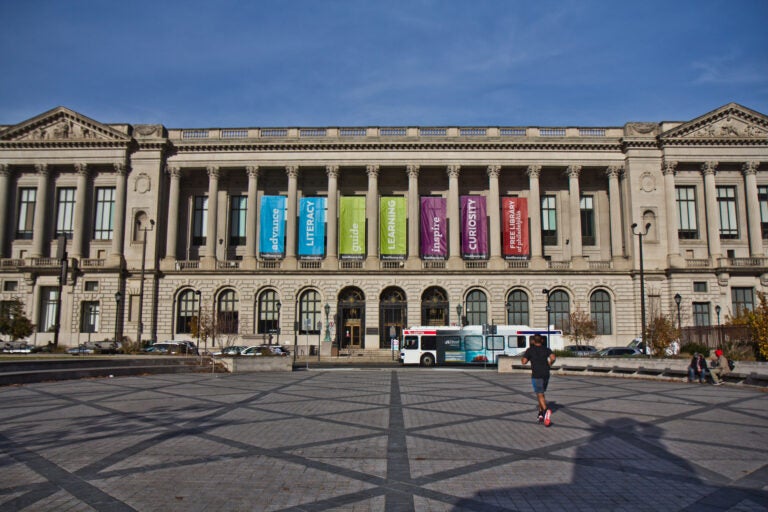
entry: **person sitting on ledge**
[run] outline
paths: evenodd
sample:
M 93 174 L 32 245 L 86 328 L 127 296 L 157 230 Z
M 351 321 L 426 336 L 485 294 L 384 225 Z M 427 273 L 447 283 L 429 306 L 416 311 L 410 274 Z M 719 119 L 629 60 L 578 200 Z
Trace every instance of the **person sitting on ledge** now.
M 703 355 L 697 352 L 694 354 L 688 367 L 688 382 L 692 382 L 697 379 L 701 383 L 705 382 L 708 371 L 707 362 Z

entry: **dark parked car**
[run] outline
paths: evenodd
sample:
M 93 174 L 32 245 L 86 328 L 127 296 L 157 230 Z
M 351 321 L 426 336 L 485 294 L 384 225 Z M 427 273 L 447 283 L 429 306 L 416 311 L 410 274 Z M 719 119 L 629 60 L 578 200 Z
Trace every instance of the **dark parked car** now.
M 581 357 L 595 355 L 597 352 L 597 348 L 592 346 L 586 345 L 569 345 L 564 347 L 565 350 L 571 352 L 573 355 Z
M 199 355 L 197 348 L 193 342 L 184 340 L 169 340 L 167 341 L 157 342 L 143 349 L 142 352 L 153 354 L 169 354 L 174 355 L 178 354 L 191 355 Z
M 627 347 L 608 347 L 597 352 L 596 356 L 605 357 L 620 357 L 635 356 L 642 355 L 642 352 L 636 349 Z

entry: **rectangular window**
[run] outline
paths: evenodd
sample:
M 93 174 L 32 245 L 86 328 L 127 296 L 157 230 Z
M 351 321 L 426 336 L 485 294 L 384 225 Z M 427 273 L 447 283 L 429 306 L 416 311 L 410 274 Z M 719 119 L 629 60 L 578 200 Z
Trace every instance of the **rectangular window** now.
M 194 196 L 193 213 L 193 227 L 192 244 L 198 246 L 202 246 L 206 244 L 206 234 L 208 210 L 208 196 Z
M 743 288 L 735 287 L 731 289 L 732 301 L 732 310 L 736 316 L 745 311 L 754 311 L 755 303 L 754 296 L 755 296 L 753 288 Z
M 98 332 L 100 314 L 99 313 L 99 302 L 95 301 L 87 301 L 82 303 L 81 332 L 84 333 L 93 333 Z
M 556 203 L 556 197 L 547 195 L 541 198 L 542 234 L 542 240 L 544 245 L 557 245 L 557 226 Z
M 3 286 L 3 291 L 8 292 L 13 292 L 17 291 L 18 287 L 18 282 L 16 281 L 4 281 Z
M 56 223 L 56 228 L 55 237 L 57 238 L 63 235 L 68 239 L 72 239 L 73 234 L 74 222 L 75 196 L 75 188 L 60 188 L 57 190 Z
M 84 284 L 84 290 L 88 292 L 94 292 L 98 291 L 99 287 L 99 282 L 97 281 L 85 281 Z
M 34 217 L 37 188 L 21 188 L 19 191 L 19 200 L 18 219 L 16 235 L 16 239 L 32 239 L 34 228 Z
M 108 240 L 112 239 L 114 216 L 115 188 L 112 187 L 96 188 L 96 203 L 94 227 L 94 234 L 93 238 L 96 240 Z
M 38 323 L 38 332 L 52 332 L 55 326 L 58 292 L 58 287 L 41 287 L 40 292 L 40 309 Z
M 586 195 L 580 198 L 581 228 L 582 244 L 585 246 L 593 246 L 596 244 L 594 214 L 593 196 Z
M 694 282 L 693 285 L 693 291 L 699 293 L 704 293 L 708 291 L 708 289 L 707 282 Z
M 759 186 L 758 189 L 758 199 L 759 203 L 761 224 L 762 236 L 763 239 L 768 239 L 768 186 Z
M 732 186 L 722 186 L 716 188 L 717 201 L 719 210 L 720 230 L 720 239 L 735 239 L 739 237 L 738 222 L 736 212 L 736 189 Z
M 678 235 L 680 239 L 699 239 L 696 211 L 695 186 L 680 186 L 676 188 L 676 199 L 678 211 Z
M 706 302 L 693 302 L 693 316 L 694 326 L 700 327 L 701 326 L 711 326 L 710 311 L 710 303 Z
M 230 237 L 229 245 L 233 246 L 244 245 L 246 240 L 246 226 L 247 200 L 247 196 L 232 196 L 230 199 L 230 226 L 229 233 Z

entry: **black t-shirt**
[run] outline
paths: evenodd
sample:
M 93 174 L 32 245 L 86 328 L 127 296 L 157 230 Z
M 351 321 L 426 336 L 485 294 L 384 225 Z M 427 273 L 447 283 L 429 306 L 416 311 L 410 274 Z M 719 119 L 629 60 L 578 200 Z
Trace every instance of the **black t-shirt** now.
M 532 378 L 545 378 L 550 376 L 550 368 L 548 362 L 549 357 L 552 353 L 551 349 L 542 345 L 540 346 L 532 345 L 523 353 L 523 357 L 529 360 L 532 368 Z

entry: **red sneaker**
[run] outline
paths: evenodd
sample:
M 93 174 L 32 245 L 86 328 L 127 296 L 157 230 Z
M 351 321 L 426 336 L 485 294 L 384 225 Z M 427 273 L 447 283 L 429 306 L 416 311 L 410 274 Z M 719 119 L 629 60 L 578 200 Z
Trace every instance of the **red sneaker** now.
M 547 410 L 544 416 L 544 424 L 547 428 L 548 427 L 552 424 L 551 421 L 551 410 L 547 409 Z

